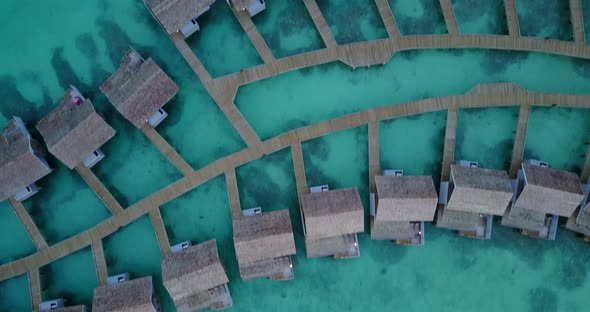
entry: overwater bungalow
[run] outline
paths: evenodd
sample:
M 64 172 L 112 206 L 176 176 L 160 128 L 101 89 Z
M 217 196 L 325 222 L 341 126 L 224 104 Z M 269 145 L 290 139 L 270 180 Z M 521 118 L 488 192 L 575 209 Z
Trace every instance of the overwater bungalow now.
M 52 170 L 44 158 L 45 154 L 41 144 L 36 140 L 32 138 L 22 120 L 18 117 L 13 117 L 4 128 L 0 142 L 0 202 L 12 196 L 18 201 L 22 201 L 37 193 L 38 189 L 35 183 L 42 178 L 49 174 Z
M 548 163 L 536 161 L 528 161 L 523 163 L 517 177 L 513 182 L 513 191 L 512 206 L 506 212 L 502 220 L 502 225 L 520 229 L 522 234 L 536 238 L 555 240 L 559 216 L 571 217 L 576 209 L 581 203 L 584 197 L 578 176 L 570 172 L 548 168 Z
M 566 226 L 566 228 L 578 233 L 584 235 L 586 241 L 590 242 L 590 177 L 586 184 L 583 184 L 582 187 L 584 193 L 584 197 L 580 205 L 568 219 Z
M 275 280 L 289 280 L 294 278 L 291 256 L 295 254 L 296 250 L 290 216 L 287 209 L 256 214 L 246 217 L 239 217 L 233 220 L 233 231 L 234 243 L 240 274 L 243 280 L 249 280 L 261 278 L 269 278 Z
M 160 304 L 158 299 L 154 292 L 154 287 L 151 276 L 130 280 L 128 272 L 117 276 L 112 276 L 107 279 L 107 285 L 95 288 L 92 309 L 93 312 L 124 312 L 128 311 L 139 312 L 160 312 Z
M 65 93 L 58 106 L 37 123 L 37 128 L 43 137 L 50 153 L 71 169 L 82 163 L 86 167 L 90 168 L 104 158 L 104 153 L 99 149 L 103 145 L 115 135 L 115 130 L 105 122 L 103 118 L 95 111 L 92 102 L 83 96 L 76 87 L 70 86 Z
M 150 58 L 144 60 L 141 55 L 131 48 L 124 56 L 117 71 L 104 82 L 99 88 L 122 115 L 136 127 L 140 128 L 148 122 L 152 127 L 156 127 L 168 114 L 164 111 L 163 106 L 169 102 L 176 94 L 179 88 L 163 70 Z
M 265 0 L 226 0 L 228 4 L 229 4 L 235 9 L 239 11 L 247 11 L 250 17 L 252 17 L 266 9 Z
M 459 231 L 462 236 L 481 239 L 491 239 L 493 216 L 502 216 L 506 210 L 512 197 L 510 182 L 507 172 L 498 170 L 478 168 L 477 162 L 468 162 L 462 161 L 457 164 L 451 165 L 450 180 L 442 183 L 439 198 L 439 206 L 436 223 L 437 227 Z
M 45 301 L 39 304 L 38 308 L 39 312 L 45 312 L 49 311 L 54 312 L 86 312 L 87 310 L 86 305 L 80 305 L 65 307 L 63 298 Z
M 191 246 L 190 242 L 173 246 L 173 253 L 163 256 L 161 263 L 163 283 L 173 300 L 178 312 L 188 312 L 199 311 L 207 309 L 218 310 L 224 309 L 232 306 L 232 300 L 228 286 L 229 280 L 219 258 L 216 241 L 214 239 L 195 245 Z
M 312 187 L 310 193 L 301 195 L 301 214 L 306 246 L 307 257 L 335 256 L 333 258 L 351 258 L 360 256 L 357 233 L 364 231 L 364 211 L 357 188 L 338 189 L 329 191 L 328 186 Z
M 179 32 L 183 34 L 184 38 L 187 38 L 195 32 L 201 29 L 197 21 L 198 17 L 208 11 L 215 0 L 144 0 L 144 3 L 153 16 L 164 30 L 170 35 Z
M 371 240 L 392 240 L 400 244 L 423 245 L 425 232 L 424 227 L 424 221 L 432 222 L 436 211 L 438 198 L 432 176 L 404 176 L 403 173 L 390 175 L 385 170 L 384 175 L 375 176 L 376 192 L 375 200 L 371 199 Z M 402 172 L 397 169 L 396 173 Z

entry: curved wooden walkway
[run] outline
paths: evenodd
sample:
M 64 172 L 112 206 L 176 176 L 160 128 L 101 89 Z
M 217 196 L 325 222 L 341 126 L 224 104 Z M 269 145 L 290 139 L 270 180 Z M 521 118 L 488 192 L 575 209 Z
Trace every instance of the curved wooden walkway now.
M 0 281 L 31 271 L 85 247 L 115 232 L 119 227 L 127 225 L 151 211 L 154 207 L 158 207 L 199 186 L 207 181 L 225 173 L 232 180 L 235 176 L 235 168 L 273 152 L 326 134 L 360 126 L 372 122 L 448 109 L 512 106 L 516 103 L 531 106 L 555 106 L 577 108 L 590 108 L 590 95 L 571 95 L 567 94 L 530 92 L 513 83 L 480 84 L 463 95 L 454 95 L 420 100 L 403 104 L 385 106 L 366 110 L 290 131 L 220 159 L 154 193 L 110 218 L 83 232 L 24 258 L 0 266 Z M 238 187 L 233 191 L 234 197 Z

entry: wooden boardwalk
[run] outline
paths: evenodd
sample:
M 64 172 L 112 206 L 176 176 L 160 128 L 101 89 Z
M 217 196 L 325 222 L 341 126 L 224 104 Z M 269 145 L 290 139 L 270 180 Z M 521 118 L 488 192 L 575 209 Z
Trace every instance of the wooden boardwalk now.
M 185 41 L 184 37 L 179 31 L 170 36 L 171 41 L 172 41 L 186 61 L 191 68 L 199 78 L 204 85 L 213 79 L 200 61 L 192 50 Z
M 91 170 L 82 164 L 75 167 L 75 169 L 92 189 L 113 215 L 117 215 L 122 213 L 124 209 L 114 197 L 112 194 L 96 176 Z
M 42 293 L 40 276 L 39 269 L 35 268 L 28 272 L 28 276 L 30 291 L 31 303 L 33 311 L 39 311 L 38 307 L 42 301 Z
M 401 36 L 401 34 L 398 27 L 390 7 L 387 0 L 374 0 L 385 27 L 390 38 L 397 37 Z
M 457 118 L 457 107 L 450 107 L 447 112 L 447 119 L 446 124 L 443 154 L 442 163 L 441 179 L 444 181 L 448 181 L 450 173 L 450 167 L 454 160 L 456 138 Z
M 162 255 L 167 255 L 171 254 L 171 247 L 165 227 L 161 214 L 159 207 L 155 207 L 149 211 L 149 215 L 156 235 L 158 242 Z
M 510 165 L 509 174 L 510 178 L 516 178 L 519 169 L 521 164 L 524 152 L 528 122 L 530 114 L 530 105 L 521 105 L 518 118 L 518 122 L 515 135 L 512 153 L 512 157 Z
M 589 148 L 586 154 L 586 156 L 584 164 L 582 170 L 580 174 L 580 179 L 581 183 L 587 183 L 589 182 L 590 172 L 590 145 Z
M 445 21 L 447 28 L 449 34 L 454 35 L 458 35 L 459 33 L 458 27 L 453 7 L 452 0 L 439 0 L 439 1 L 441 8 Z
M 40 250 L 48 248 L 48 244 L 41 233 L 29 214 L 26 210 L 22 203 L 16 200 L 12 197 L 10 197 L 9 202 L 13 209 L 15 213 L 21 222 L 36 248 Z
M 369 188 L 370 192 L 376 192 L 375 177 L 376 176 L 381 174 L 380 163 L 380 154 L 379 131 L 379 121 L 373 120 L 368 123 L 368 144 L 369 166 Z
M 299 197 L 303 194 L 309 193 L 309 189 L 307 184 L 306 177 L 304 161 L 301 143 L 300 141 L 292 143 L 291 147 L 292 157 L 295 175 L 297 190 Z
M 105 258 L 103 245 L 101 239 L 98 239 L 91 244 L 91 247 L 93 255 L 99 286 L 103 286 L 107 285 L 108 272 L 106 262 L 106 258 Z
M 31 255 L 0 266 L 0 281 L 13 277 L 38 268 L 83 248 L 115 232 L 120 228 L 134 221 L 148 213 L 156 206 L 161 206 L 183 194 L 220 175 L 225 173 L 232 212 L 241 214 L 237 184 L 235 180 L 235 168 L 273 152 L 303 141 L 315 138 L 334 132 L 357 127 L 371 122 L 443 110 L 476 107 L 515 106 L 515 102 L 521 105 L 554 106 L 576 108 L 590 108 L 590 96 L 552 93 L 544 93 L 530 92 L 512 83 L 481 84 L 462 95 L 453 95 L 420 100 L 407 103 L 379 107 L 343 116 L 308 126 L 292 130 L 263 142 L 258 146 L 252 146 L 218 160 L 206 166 L 150 195 L 119 213 L 87 230 Z
M 572 31 L 573 33 L 575 42 L 579 44 L 586 45 L 585 38 L 585 34 L 584 21 L 582 7 L 581 0 L 569 0 L 571 16 Z M 590 3 L 585 3 L 588 5 Z
M 141 131 L 157 148 L 184 176 L 190 175 L 194 170 L 182 156 L 180 156 L 168 142 L 148 123 L 147 123 L 142 126 Z
M 260 56 L 265 63 L 270 63 L 276 61 L 270 49 L 264 39 L 259 32 L 252 20 L 247 11 L 241 10 L 232 9 L 233 12 L 240 24 L 250 40 Z
M 515 0 L 504 0 L 504 4 L 507 24 L 508 24 L 508 28 L 510 36 L 520 36 L 520 30 Z
M 316 0 L 303 0 L 308 11 L 311 16 L 314 23 L 324 43 L 327 48 L 332 48 L 338 46 L 335 39 L 322 13 L 317 4 Z
M 238 133 L 248 146 L 256 146 L 262 143 L 261 139 L 260 139 L 251 126 L 242 114 L 238 109 L 233 103 L 227 103 L 227 104 L 219 106 L 227 118 Z
M 242 211 L 240 202 L 239 193 L 236 176 L 235 169 L 228 169 L 225 173 L 226 184 L 229 201 L 230 207 L 232 214 L 232 218 L 234 219 L 242 217 Z

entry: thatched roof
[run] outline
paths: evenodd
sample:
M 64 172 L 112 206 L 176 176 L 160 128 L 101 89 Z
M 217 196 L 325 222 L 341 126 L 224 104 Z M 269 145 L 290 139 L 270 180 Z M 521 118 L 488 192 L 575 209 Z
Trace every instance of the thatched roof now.
M 159 23 L 165 29 L 168 34 L 172 34 L 179 31 L 181 27 L 192 19 L 198 16 L 208 9 L 216 0 L 144 0 L 145 4 Z
M 229 281 L 220 261 L 216 242 L 214 239 L 190 247 L 182 251 L 164 256 L 161 262 L 163 283 L 177 306 L 181 303 L 189 310 L 193 310 L 202 305 L 201 301 L 195 302 L 190 301 L 199 299 L 205 300 L 207 296 L 194 296 L 213 288 L 228 283 Z
M 353 241 L 350 236 L 355 234 L 349 234 L 345 235 L 341 235 L 324 238 L 314 239 L 310 239 L 306 237 L 305 241 L 306 245 L 306 254 L 308 258 L 317 257 L 330 256 L 335 255 L 341 253 L 346 253 L 349 249 L 354 248 Z
M 292 270 L 289 266 L 288 259 L 286 256 L 281 258 L 276 258 L 261 260 L 256 262 L 250 263 L 241 263 L 239 267 L 240 275 L 242 279 L 246 281 L 261 278 L 269 277 L 275 275 L 284 273 L 288 270 Z
M 296 254 L 293 232 L 289 212 L 287 209 L 281 210 L 266 212 L 259 215 L 248 217 L 241 217 L 233 221 L 234 242 L 238 263 L 240 267 L 260 261 Z
M 4 128 L 0 142 L 0 202 L 13 195 L 27 186 L 37 181 L 51 172 L 51 168 L 36 155 L 44 156 L 44 152 L 38 142 L 32 138 L 21 119 L 17 117 L 13 117 Z
M 409 239 L 414 237 L 415 233 L 413 224 L 407 221 L 379 221 L 375 220 L 372 225 L 371 230 L 371 240 L 388 240 Z
M 110 126 L 96 113 L 90 100 L 86 100 L 77 105 L 72 102 L 77 93 L 71 86 L 65 94 L 57 107 L 38 122 L 37 128 L 42 135 L 50 152 L 68 167 L 72 169 L 83 161 L 85 157 L 89 155 L 98 148 L 104 144 L 116 134 L 115 130 Z
M 307 239 L 319 239 L 360 232 L 364 232 L 364 211 L 357 188 L 342 189 L 315 193 L 310 193 L 302 195 L 301 208 L 304 218 Z
M 497 170 L 467 167 L 451 165 L 451 173 L 454 183 L 454 189 L 447 205 L 444 209 L 473 213 L 482 214 L 503 215 L 508 205 L 512 198 L 512 191 L 508 174 L 504 171 Z
M 574 211 L 583 199 L 583 195 L 578 176 L 574 173 L 548 168 L 544 168 L 524 163 L 522 167 L 527 184 L 514 205 L 526 209 L 568 217 L 571 216 Z
M 565 227 L 571 230 L 585 235 L 590 237 L 590 203 L 585 206 L 586 207 L 581 207 L 576 210 L 573 215 L 569 218 Z
M 150 58 L 144 60 L 135 50 L 130 49 L 124 56 L 117 71 L 104 82 L 99 88 L 120 113 L 128 120 L 138 128 L 145 124 L 149 118 L 168 102 L 178 92 L 179 88 L 161 68 Z
M 474 213 L 459 211 L 450 210 L 445 208 L 440 208 L 438 214 L 436 226 L 438 227 L 445 228 L 460 231 L 476 231 L 481 221 L 479 213 Z
M 434 184 L 431 176 L 376 176 L 377 200 L 377 207 L 375 219 L 379 221 L 433 221 L 438 198 Z
M 53 312 L 83 312 L 85 308 L 85 306 L 83 305 L 76 305 L 78 306 L 74 306 L 61 308 L 50 310 Z M 89 311 L 88 309 L 87 311 Z
M 507 211 L 502 219 L 501 224 L 504 226 L 512 227 L 520 229 L 525 229 L 538 232 L 543 230 L 545 227 L 546 214 L 538 211 L 521 208 L 517 206 L 512 206 L 509 211 Z
M 156 312 L 151 300 L 153 289 L 152 277 L 149 276 L 112 285 L 102 286 L 95 288 L 92 310 L 94 312 Z

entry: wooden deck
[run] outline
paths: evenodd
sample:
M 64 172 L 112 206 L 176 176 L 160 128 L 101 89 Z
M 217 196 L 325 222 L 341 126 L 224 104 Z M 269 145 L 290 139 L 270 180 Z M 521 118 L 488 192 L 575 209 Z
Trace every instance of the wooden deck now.
M 107 285 L 108 272 L 106 262 L 106 258 L 105 258 L 103 245 L 101 239 L 98 239 L 91 244 L 92 251 L 97 275 L 97 279 L 99 284 L 99 286 L 103 286 Z
M 401 34 L 398 27 L 390 7 L 387 0 L 374 0 L 385 27 L 390 38 L 397 37 L 401 36 Z
M 111 193 L 91 170 L 82 164 L 80 164 L 75 168 L 76 170 L 91 188 L 110 211 L 113 215 L 117 215 L 122 213 L 124 209 Z
M 156 235 L 158 242 L 162 255 L 167 255 L 171 254 L 171 247 L 165 227 L 161 214 L 159 207 L 155 207 L 149 211 L 149 215 Z
M 458 27 L 453 7 L 452 0 L 439 0 L 439 1 L 441 8 L 445 21 L 447 28 L 449 34 L 454 35 L 458 35 L 459 33 Z
M 13 197 L 9 198 L 9 202 L 13 209 L 15 213 L 23 225 L 26 231 L 31 239 L 37 250 L 42 250 L 48 248 L 48 244 L 41 233 L 29 214 L 26 210 L 22 203 L 18 201 L 17 201 Z
M 33 311 L 39 311 L 38 306 L 42 301 L 42 293 L 40 276 L 38 267 L 28 272 L 28 276 L 30 291 L 31 303 Z
M 376 192 L 375 177 L 376 176 L 381 174 L 380 163 L 379 123 L 379 121 L 370 121 L 368 124 L 368 141 L 369 169 L 369 188 L 370 192 Z
M 510 36 L 520 36 L 520 30 L 515 0 L 504 0 L 504 4 L 507 24 L 508 24 L 508 28 Z
M 524 151 L 528 121 L 530 114 L 530 105 L 521 105 L 520 108 L 517 127 L 513 146 L 511 163 L 510 164 L 509 174 L 510 178 L 516 178 L 519 169 L 522 161 Z
M 309 189 L 307 183 L 302 149 L 301 142 L 297 141 L 292 144 L 291 147 L 292 157 L 295 175 L 297 189 L 298 195 L 309 193 Z
M 441 179 L 444 181 L 448 181 L 450 173 L 450 167 L 454 160 L 456 138 L 457 118 L 457 107 L 450 107 L 447 112 L 447 119 L 445 133 L 445 140 L 443 152 L 442 164 Z
M 324 43 L 327 48 L 332 48 L 337 46 L 336 41 L 324 17 L 315 0 L 303 0 L 308 11 L 311 16 L 314 23 Z
M 266 42 L 257 29 L 250 16 L 248 12 L 243 10 L 237 10 L 234 8 L 231 9 L 245 32 L 255 48 L 263 61 L 266 63 L 270 63 L 276 60 L 274 57 Z
M 178 32 L 170 36 L 171 41 L 172 41 L 186 61 L 191 68 L 199 78 L 204 85 L 213 79 L 200 61 L 192 50 L 185 41 L 184 36 L 179 32 Z
M 235 171 L 235 169 L 228 169 L 225 173 L 226 184 L 229 201 L 230 207 L 232 214 L 232 218 L 234 219 L 242 217 L 242 211 L 240 202 L 239 193 Z
M 579 44 L 586 45 L 585 38 L 585 34 L 584 21 L 582 7 L 581 0 L 569 0 L 570 7 L 571 17 L 572 30 L 574 37 L 575 42 Z
M 148 123 L 147 123 L 142 126 L 141 131 L 148 139 L 176 168 L 179 171 L 185 176 L 190 175 L 194 170 L 182 156 L 180 156 L 168 142 Z

